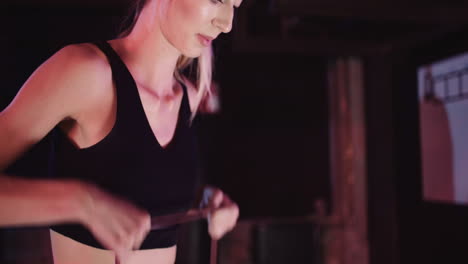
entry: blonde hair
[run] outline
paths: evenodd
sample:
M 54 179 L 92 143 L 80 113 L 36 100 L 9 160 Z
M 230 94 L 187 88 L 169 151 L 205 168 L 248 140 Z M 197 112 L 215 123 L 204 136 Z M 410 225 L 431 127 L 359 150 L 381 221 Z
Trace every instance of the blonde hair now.
M 212 45 L 204 48 L 200 56 L 195 59 L 181 55 L 178 60 L 174 74 L 175 78 L 181 82 L 187 87 L 194 87 L 197 91 L 196 99 L 193 103 L 195 111 L 192 113 L 191 120 L 194 118 L 204 98 L 210 95 L 211 89 L 213 66 L 213 56 Z M 124 37 L 129 35 L 133 29 L 144 7 L 149 0 L 133 0 L 127 16 L 124 20 L 123 27 L 120 31 L 119 37 Z M 197 61 L 196 66 L 196 79 L 191 81 L 190 76 L 185 76 L 184 71 L 188 68 L 192 71 L 195 65 L 194 61 Z

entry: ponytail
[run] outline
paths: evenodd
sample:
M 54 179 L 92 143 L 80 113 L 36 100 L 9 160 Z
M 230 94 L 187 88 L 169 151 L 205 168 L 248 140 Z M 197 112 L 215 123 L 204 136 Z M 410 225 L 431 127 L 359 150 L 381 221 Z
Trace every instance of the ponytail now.
M 195 111 L 193 111 L 191 118 L 193 120 L 199 108 L 201 103 L 206 97 L 210 96 L 211 91 L 213 63 L 213 54 L 211 45 L 202 50 L 201 55 L 197 59 L 196 79 L 195 82 L 196 86 L 197 94 L 194 104 Z M 189 58 L 184 56 L 181 56 L 178 61 L 175 74 L 176 78 L 181 81 L 187 86 L 193 86 L 189 79 L 184 76 L 181 72 L 188 66 L 192 66 L 194 59 Z

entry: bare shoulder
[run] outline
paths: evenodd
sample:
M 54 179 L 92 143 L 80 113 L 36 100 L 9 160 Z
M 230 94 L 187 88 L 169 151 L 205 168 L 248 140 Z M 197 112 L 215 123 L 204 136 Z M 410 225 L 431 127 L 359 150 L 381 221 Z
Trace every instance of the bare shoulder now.
M 0 113 L 0 130 L 8 131 L 24 142 L 34 142 L 40 139 L 52 128 L 64 119 L 72 118 L 87 108 L 94 104 L 107 93 L 103 86 L 112 87 L 112 75 L 106 57 L 90 44 L 67 45 L 53 55 L 35 70 L 22 87 L 8 107 Z
M 108 81 L 111 77 L 111 72 L 109 64 L 105 56 L 95 45 L 85 43 L 87 44 L 75 44 L 64 47 L 51 57 L 45 64 L 40 67 L 45 66 L 50 74 L 55 73 L 60 73 L 65 75 L 66 79 L 73 81 L 88 82 L 94 86 L 99 85 L 99 83 L 95 84 L 96 81 Z M 86 89 L 86 87 L 82 87 L 82 89 Z M 60 82 L 60 77 L 58 75 L 59 80 Z
M 91 44 L 75 44 L 64 47 L 57 52 L 40 66 L 31 76 L 22 88 L 25 93 L 29 93 L 33 95 L 48 95 L 51 99 L 69 103 L 70 108 L 68 112 L 79 111 L 73 108 L 81 106 L 87 107 L 87 103 L 92 103 L 96 99 L 102 95 L 103 91 L 102 87 L 111 83 L 112 76 L 110 67 L 104 54 Z
M 89 43 L 84 43 L 80 44 L 72 44 L 64 47 L 57 52 L 54 56 L 56 56 L 59 58 L 76 60 L 78 62 L 93 64 L 98 64 L 102 63 L 105 59 L 105 55 L 94 45 Z

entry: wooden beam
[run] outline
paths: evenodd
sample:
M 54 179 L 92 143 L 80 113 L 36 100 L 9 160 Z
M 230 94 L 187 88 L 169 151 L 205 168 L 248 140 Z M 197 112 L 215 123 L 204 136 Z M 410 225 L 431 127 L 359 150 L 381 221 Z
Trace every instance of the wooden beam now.
M 441 2 L 423 5 L 410 2 L 406 3 L 399 1 L 345 1 L 341 0 L 329 1 L 320 0 L 312 1 L 305 1 L 299 0 L 291 1 L 279 0 L 276 6 L 276 11 L 281 15 L 304 15 L 330 17 L 348 18 L 369 20 L 410 22 L 423 23 L 433 23 L 437 24 L 442 23 L 468 23 L 468 2 L 455 3 L 457 4 Z
M 383 47 L 376 44 L 366 43 L 362 41 L 336 40 L 331 39 L 327 40 L 319 39 L 315 40 L 311 39 L 297 40 L 290 40 L 286 39 L 284 40 L 268 38 L 249 37 L 245 39 L 238 39 L 234 38 L 233 48 L 235 52 L 275 53 L 296 53 L 321 56 L 329 55 L 330 56 L 334 56 L 367 54 L 371 54 L 381 52 Z

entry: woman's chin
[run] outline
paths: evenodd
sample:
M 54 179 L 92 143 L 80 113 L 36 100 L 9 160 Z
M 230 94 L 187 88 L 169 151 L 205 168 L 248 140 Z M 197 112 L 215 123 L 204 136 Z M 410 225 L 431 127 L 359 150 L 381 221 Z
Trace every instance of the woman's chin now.
M 207 47 L 197 46 L 192 46 L 192 47 L 181 50 L 182 55 L 186 56 L 184 57 L 192 58 L 192 59 L 200 57 L 203 52 L 203 50 Z
M 186 57 L 194 59 L 199 57 L 202 53 L 201 49 L 199 50 L 192 50 L 188 52 L 183 52 L 182 54 Z

